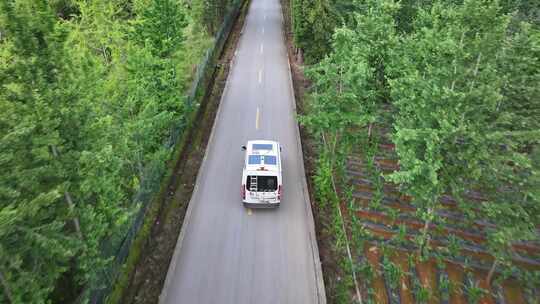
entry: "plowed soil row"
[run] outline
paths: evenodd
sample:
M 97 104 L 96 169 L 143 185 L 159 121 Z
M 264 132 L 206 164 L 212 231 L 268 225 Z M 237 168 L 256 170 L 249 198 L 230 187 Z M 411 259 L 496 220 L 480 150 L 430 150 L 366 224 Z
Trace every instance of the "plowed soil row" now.
M 433 235 L 430 250 L 444 252 L 448 246 L 448 237 L 451 235 L 459 239 L 460 247 L 458 256 L 443 255 L 438 259 L 432 258 L 425 261 L 420 261 L 412 244 L 415 236 L 419 235 L 424 224 L 417 216 L 415 207 L 411 205 L 411 198 L 401 193 L 395 185 L 385 182 L 377 189 L 374 175 L 360 153 L 356 152 L 347 159 L 347 179 L 353 190 L 352 194 L 356 205 L 351 209 L 342 204 L 342 211 L 350 224 L 351 217 L 356 217 L 364 229 L 370 232 L 371 236 L 356 258 L 358 262 L 367 262 L 371 267 L 372 278 L 364 277 L 362 281 L 364 299 L 371 299 L 377 303 L 484 303 L 488 304 L 503 303 L 538 303 L 540 296 L 538 287 L 530 288 L 512 278 L 488 284 L 486 280 L 493 257 L 486 247 L 486 229 L 493 227 L 490 223 L 480 220 L 470 223 L 463 224 L 464 217 L 452 196 L 446 195 L 441 199 L 441 210 L 437 213 L 438 219 L 444 219 L 444 224 L 439 226 L 429 225 Z M 527 270 L 540 270 L 540 243 L 514 243 L 515 254 L 513 264 Z M 374 166 L 378 172 L 390 173 L 400 168 L 392 144 L 380 145 L 379 153 L 374 158 Z M 470 200 L 480 203 L 485 200 L 479 191 L 470 191 L 466 197 Z M 400 228 L 407 228 L 404 238 L 408 243 L 397 245 L 392 242 L 400 232 Z M 401 269 L 397 275 L 388 259 Z M 386 247 L 387 259 L 383 258 L 382 247 Z M 353 239 L 352 230 L 349 226 L 348 235 Z

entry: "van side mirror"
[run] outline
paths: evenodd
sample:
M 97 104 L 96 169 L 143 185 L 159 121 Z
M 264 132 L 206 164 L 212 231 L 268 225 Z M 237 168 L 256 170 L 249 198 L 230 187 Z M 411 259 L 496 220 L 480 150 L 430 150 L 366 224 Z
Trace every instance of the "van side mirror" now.
M 242 147 L 242 151 L 243 149 L 244 151 L 248 149 L 247 148 L 244 144 Z
M 283 148 L 280 144 L 280 152 L 282 152 Z

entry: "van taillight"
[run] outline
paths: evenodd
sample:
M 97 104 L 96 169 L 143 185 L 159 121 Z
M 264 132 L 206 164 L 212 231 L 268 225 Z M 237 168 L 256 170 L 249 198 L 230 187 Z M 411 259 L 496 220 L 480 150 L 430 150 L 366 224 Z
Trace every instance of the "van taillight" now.
M 281 200 L 282 191 L 282 187 L 280 184 L 278 187 L 278 200 Z
M 242 185 L 241 190 L 242 199 L 245 199 L 246 195 L 246 192 L 245 185 Z

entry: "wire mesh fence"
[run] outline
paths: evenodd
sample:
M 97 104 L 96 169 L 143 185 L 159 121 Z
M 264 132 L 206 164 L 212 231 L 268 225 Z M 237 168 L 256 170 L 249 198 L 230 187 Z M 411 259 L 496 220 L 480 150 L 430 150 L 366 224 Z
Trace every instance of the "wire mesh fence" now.
M 102 244 L 102 253 L 104 257 L 110 257 L 111 261 L 106 268 L 102 270 L 97 280 L 89 283 L 74 303 L 104 303 L 107 296 L 111 291 L 130 252 L 131 246 L 142 226 L 150 204 L 159 192 L 162 181 L 166 171 L 166 164 L 162 162 L 153 162 L 146 166 L 145 173 L 139 191 L 133 196 L 133 201 L 138 207 L 128 224 L 124 228 Z M 207 49 L 196 69 L 192 83 L 187 93 L 186 102 L 188 113 L 171 128 L 170 135 L 164 144 L 167 149 L 172 150 L 179 145 L 179 141 L 184 139 L 184 133 L 192 122 L 200 106 L 200 102 L 207 93 L 212 81 L 214 71 L 222 50 L 236 19 L 245 0 L 234 0 L 227 12 L 220 28 L 215 35 L 213 44 Z

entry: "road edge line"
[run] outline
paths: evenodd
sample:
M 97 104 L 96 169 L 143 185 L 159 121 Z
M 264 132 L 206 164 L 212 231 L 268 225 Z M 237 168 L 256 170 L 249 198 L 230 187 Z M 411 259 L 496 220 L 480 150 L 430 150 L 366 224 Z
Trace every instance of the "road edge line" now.
M 309 197 L 306 173 L 304 165 L 303 149 L 302 148 L 300 131 L 298 122 L 296 118 L 297 114 L 296 99 L 293 83 L 292 72 L 289 54 L 287 47 L 287 41 L 284 24 L 285 21 L 281 2 L 279 2 L 281 14 L 282 30 L 282 38 L 285 49 L 285 53 L 287 58 L 289 82 L 289 90 L 293 101 L 292 103 L 292 107 L 295 123 L 297 147 L 300 171 L 303 172 L 302 179 L 302 191 L 304 198 L 305 210 L 309 219 L 307 225 L 313 259 L 316 279 L 318 304 L 326 304 L 327 302 L 324 279 L 315 229 L 314 218 L 311 206 L 310 195 Z
M 222 104 L 224 97 L 228 92 L 229 88 L 229 81 L 232 75 L 233 67 L 235 63 L 236 55 L 234 55 L 230 62 L 229 73 L 220 100 L 208 142 L 202 162 L 195 181 L 195 186 L 184 217 L 181 229 L 169 267 L 167 271 L 167 276 L 160 294 L 158 302 L 160 304 L 164 304 L 167 297 L 167 292 L 176 268 L 176 264 L 182 247 L 183 240 L 185 236 L 187 228 L 188 228 L 194 206 L 193 202 L 195 196 L 198 191 L 198 182 L 202 173 L 207 165 L 207 157 L 214 140 L 215 129 L 221 114 Z
M 297 147 L 300 171 L 303 173 L 302 184 L 305 206 L 305 210 L 309 219 L 308 222 L 308 230 L 312 254 L 313 256 L 317 288 L 317 296 L 319 304 L 326 304 L 327 300 L 325 290 L 324 280 L 317 241 L 316 237 L 314 221 L 310 198 L 308 191 L 307 181 L 305 172 L 303 152 L 298 122 L 296 120 L 297 113 L 296 106 L 296 101 L 293 84 L 291 67 L 289 55 L 287 51 L 287 45 L 286 40 L 284 40 L 285 52 L 287 57 L 289 82 L 290 84 L 290 92 L 293 101 L 292 105 L 293 113 L 295 116 L 295 124 Z M 282 15 L 282 22 L 284 21 L 283 12 L 281 9 Z M 282 37 L 284 39 L 283 34 Z

